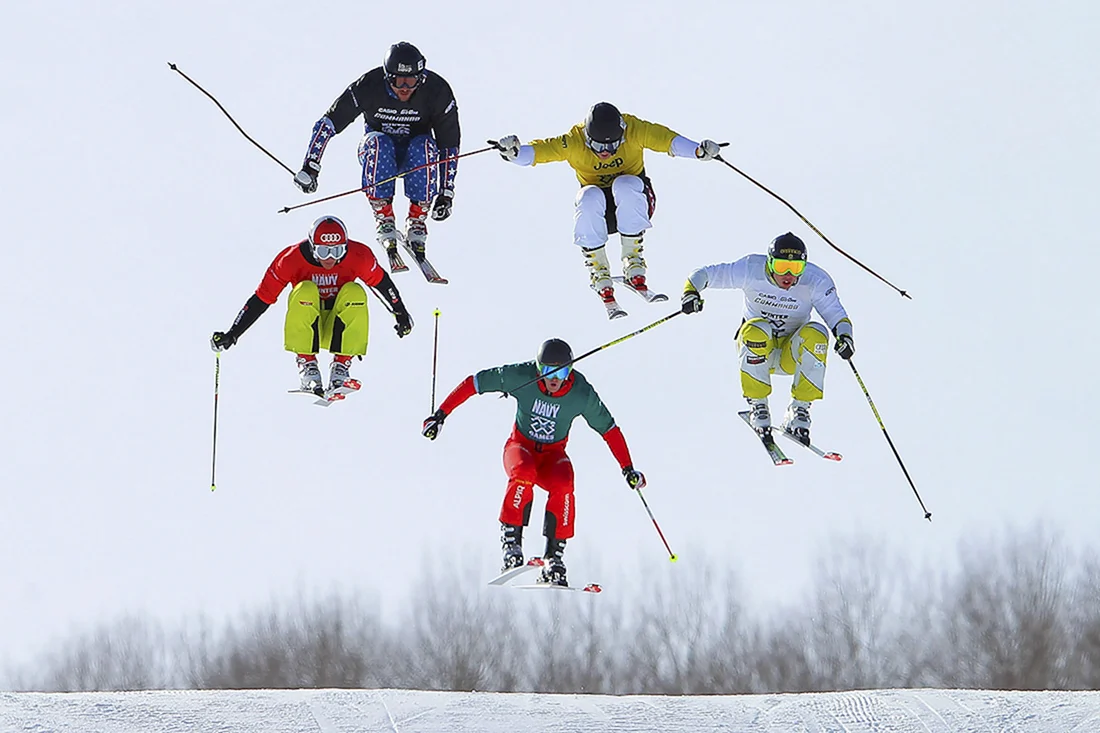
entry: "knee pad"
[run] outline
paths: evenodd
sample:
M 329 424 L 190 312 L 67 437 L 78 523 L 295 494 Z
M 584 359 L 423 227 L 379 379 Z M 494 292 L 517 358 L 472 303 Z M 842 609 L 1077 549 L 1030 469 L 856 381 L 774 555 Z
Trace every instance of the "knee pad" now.
M 742 326 L 738 334 L 738 342 L 755 356 L 767 359 L 776 346 L 776 342 L 771 323 L 764 318 L 754 318 L 746 321 Z

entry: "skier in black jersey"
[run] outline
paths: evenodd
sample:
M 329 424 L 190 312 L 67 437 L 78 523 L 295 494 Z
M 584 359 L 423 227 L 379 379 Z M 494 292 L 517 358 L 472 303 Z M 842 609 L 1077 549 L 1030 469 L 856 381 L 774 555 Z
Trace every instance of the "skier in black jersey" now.
M 359 146 L 359 160 L 363 167 L 362 182 L 377 224 L 377 238 L 394 262 L 398 237 L 393 204 L 395 180 L 375 186 L 376 182 L 431 162 L 444 161 L 409 173 L 403 177 L 403 190 L 410 203 L 404 237 L 417 259 L 423 259 L 428 230 L 426 222 L 429 211 L 436 222 L 448 218 L 452 210 L 460 137 L 458 110 L 451 87 L 444 78 L 426 68 L 424 55 L 410 43 L 402 41 L 391 46 L 385 55 L 383 65 L 367 72 L 354 82 L 336 99 L 322 118 L 316 122 L 302 168 L 295 176 L 295 183 L 306 193 L 316 192 L 323 153 L 329 140 L 362 115 L 365 123 L 365 134 Z

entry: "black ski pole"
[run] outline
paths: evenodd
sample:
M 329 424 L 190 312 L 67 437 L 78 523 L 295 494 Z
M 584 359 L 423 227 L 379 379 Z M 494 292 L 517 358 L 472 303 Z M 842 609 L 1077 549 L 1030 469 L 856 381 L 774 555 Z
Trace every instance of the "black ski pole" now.
M 896 291 L 905 298 L 912 299 L 906 291 L 899 288 L 870 268 L 837 246 L 804 216 L 787 201 L 765 186 L 727 161 L 719 155 L 715 158 L 782 203 L 796 215 L 824 241 L 845 257 Z
M 168 62 L 168 65 L 171 70 L 175 71 L 215 103 L 215 104 L 246 139 L 258 148 L 274 161 L 287 171 L 292 177 L 296 173 L 267 150 L 246 133 L 243 128 L 239 125 L 218 100 L 200 85 L 183 72 L 173 62 Z
M 660 325 L 681 314 L 683 312 L 679 310 L 644 327 L 612 341 L 597 347 L 575 358 L 566 364 L 561 365 L 562 367 L 571 366 L 583 359 L 639 335 Z M 541 375 L 540 376 L 530 380 L 516 388 L 517 391 L 543 378 Z M 501 397 L 507 397 L 509 393 L 503 393 Z
M 657 531 L 669 554 L 669 558 L 670 562 L 677 562 L 678 557 L 671 549 L 662 531 L 648 506 L 644 496 L 639 487 L 634 491 L 636 491 Z
M 932 515 L 925 506 L 914 483 L 909 474 L 901 458 L 888 433 L 881 417 L 869 393 L 852 360 L 848 359 L 849 364 L 884 435 L 892 451 L 912 489 L 922 509 L 925 513 L 924 518 L 931 522 Z
M 211 491 L 216 490 L 216 457 L 217 435 L 218 397 L 219 392 L 220 370 L 220 352 L 216 352 L 214 392 L 213 425 L 212 462 Z
M 413 172 L 454 160 L 490 151 L 495 148 L 487 147 L 436 161 L 423 164 L 372 184 L 324 197 L 311 200 L 304 203 L 285 207 L 279 210 L 278 213 L 285 213 L 308 206 L 357 193 L 363 192 L 403 177 Z
M 436 381 L 437 371 L 437 356 L 438 338 L 439 320 L 441 312 L 437 307 L 433 313 L 435 321 L 434 327 L 433 348 L 432 376 L 431 391 L 431 405 L 430 414 L 435 414 L 435 408 Z

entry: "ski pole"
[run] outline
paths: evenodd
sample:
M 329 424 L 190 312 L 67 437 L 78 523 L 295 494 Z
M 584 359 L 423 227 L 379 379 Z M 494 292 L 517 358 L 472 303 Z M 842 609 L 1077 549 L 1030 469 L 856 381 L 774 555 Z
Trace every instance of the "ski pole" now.
M 419 170 L 451 161 L 486 152 L 495 149 L 492 147 L 488 147 L 432 162 L 425 163 L 390 177 L 369 185 L 309 201 L 304 203 L 285 207 L 279 210 L 278 213 L 286 213 L 297 209 L 372 189 L 405 176 Z
M 217 421 L 218 411 L 218 399 L 220 375 L 220 352 L 216 352 L 214 392 L 213 423 L 212 462 L 211 491 L 216 490 L 216 482 L 215 478 L 216 472 Z
M 899 288 L 870 268 L 837 246 L 804 216 L 788 202 L 777 194 L 736 167 L 731 164 L 719 155 L 715 158 L 782 203 L 795 214 L 824 241 L 845 257 L 896 291 L 905 298 L 912 299 L 906 291 Z
M 888 433 L 881 417 L 870 395 L 868 390 L 858 372 L 853 361 L 848 358 L 848 362 L 884 435 L 915 495 L 922 509 L 925 513 L 924 518 L 931 522 L 932 515 L 925 506 L 914 483 L 909 474 L 901 458 Z
M 619 338 L 595 348 L 575 358 L 561 367 L 571 366 L 583 359 L 639 335 L 660 325 L 681 314 L 683 312 L 679 310 L 654 322 L 644 327 Z M 513 391 L 517 391 L 543 378 L 541 375 L 540 376 L 530 380 L 519 386 Z M 507 397 L 509 393 L 503 393 L 501 397 Z
M 437 356 L 438 338 L 439 320 L 441 312 L 437 307 L 433 313 L 435 321 L 434 327 L 433 348 L 432 376 L 431 391 L 431 405 L 430 414 L 435 414 L 435 408 L 436 379 L 437 371 Z
M 169 68 L 178 73 L 186 80 L 215 103 L 215 104 L 246 139 L 258 148 L 288 172 L 292 177 L 296 173 L 247 134 L 228 112 L 218 100 L 200 85 L 179 69 L 175 63 L 168 62 Z
M 669 558 L 670 562 L 675 562 L 678 560 L 678 556 L 674 553 L 672 551 L 647 503 L 645 498 L 640 489 L 641 488 L 635 489 L 642 502 L 644 507 L 655 527 L 666 549 L 669 553 Z

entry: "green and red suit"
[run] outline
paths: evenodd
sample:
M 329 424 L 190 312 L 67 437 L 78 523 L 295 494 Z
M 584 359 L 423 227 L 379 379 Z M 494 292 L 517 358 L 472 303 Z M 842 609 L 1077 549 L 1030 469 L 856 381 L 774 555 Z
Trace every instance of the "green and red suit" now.
M 556 393 L 550 393 L 540 377 L 535 362 L 529 361 L 480 371 L 464 380 L 441 404 L 440 409 L 447 415 L 473 395 L 500 391 L 516 399 L 517 407 L 513 430 L 504 447 L 503 463 L 509 481 L 499 520 L 511 525 L 527 525 L 533 496 L 533 486 L 538 485 L 548 492 L 544 533 L 549 538 L 565 540 L 574 536 L 575 507 L 573 466 L 565 450 L 572 422 L 579 416 L 604 438 L 621 469 L 631 465 L 631 458 L 624 438 L 607 408 L 584 376 L 574 369 Z

